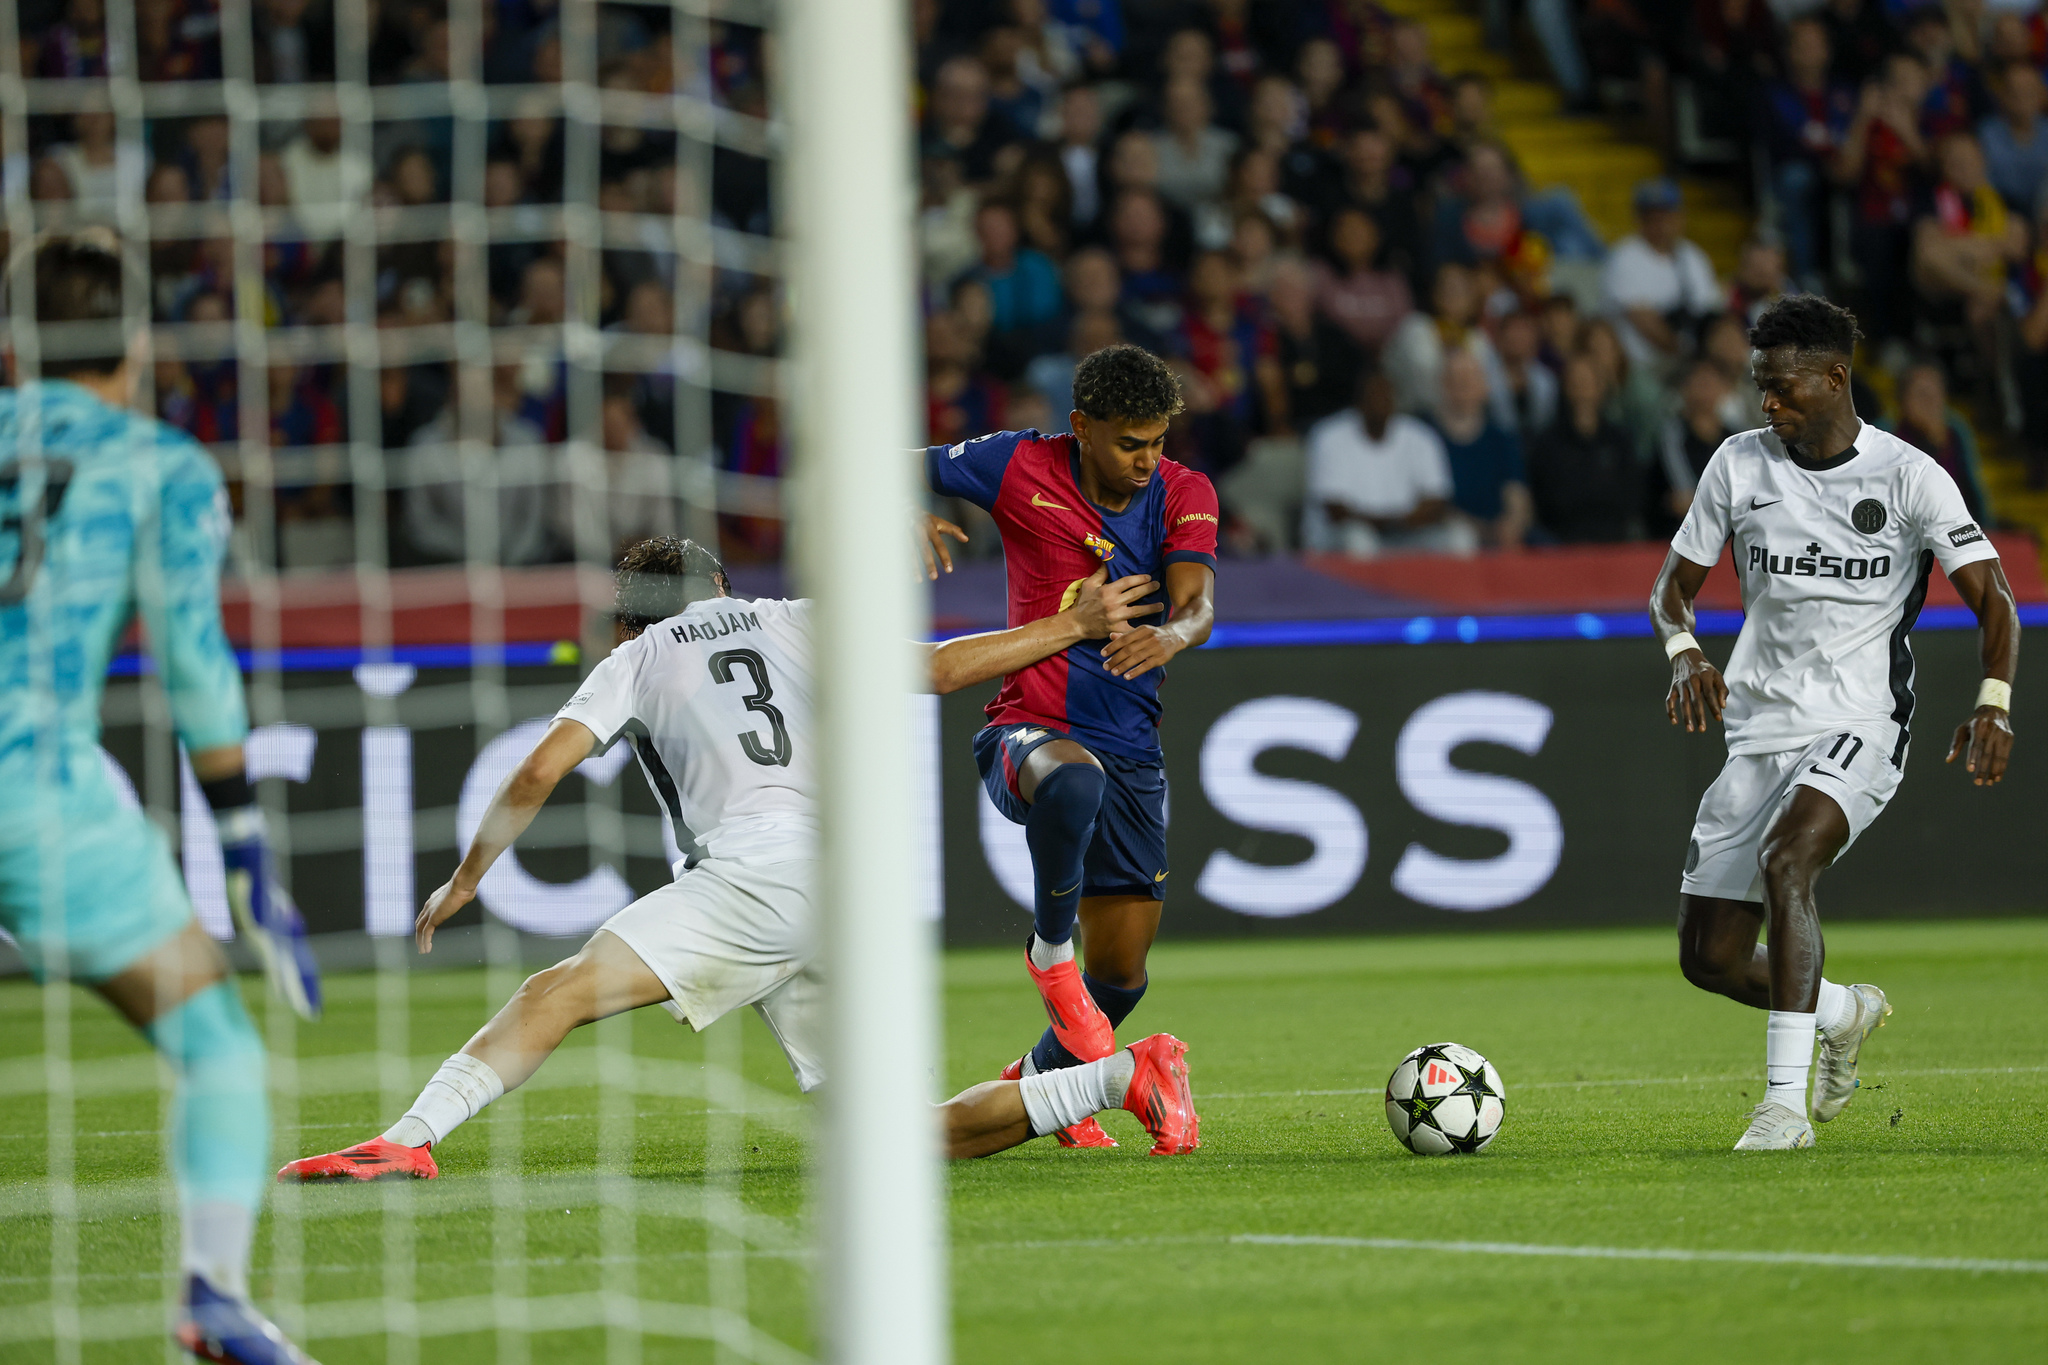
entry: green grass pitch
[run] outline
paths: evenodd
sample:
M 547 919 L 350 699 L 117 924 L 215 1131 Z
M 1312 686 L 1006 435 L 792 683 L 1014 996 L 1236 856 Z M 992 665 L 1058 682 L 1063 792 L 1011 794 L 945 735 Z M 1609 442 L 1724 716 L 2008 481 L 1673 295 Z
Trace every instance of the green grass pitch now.
M 1763 1017 L 1690 989 L 1664 930 L 1162 945 L 1136 1028 L 1172 1030 L 1190 1042 L 1204 1148 L 1185 1160 L 1150 1159 L 1135 1121 L 1115 1113 L 1104 1122 L 1125 1145 L 1113 1152 L 1063 1152 L 1048 1141 L 951 1170 L 952 1287 L 958 1361 L 1060 1360 L 1076 1352 L 1143 1360 L 1342 1362 L 1418 1355 L 1496 1361 L 1939 1361 L 2024 1357 L 2048 1334 L 2048 920 L 1837 927 L 1829 932 L 1830 975 L 1883 984 L 1898 1012 L 1866 1053 L 1865 1089 L 1811 1152 L 1737 1157 L 1728 1150 L 1760 1090 Z M 586 1029 L 532 1086 L 450 1140 L 436 1184 L 308 1190 L 278 1209 L 258 1243 L 260 1296 L 286 1291 L 306 1303 L 327 1365 L 412 1359 L 362 1328 L 384 1321 L 375 1299 L 410 1287 L 423 1325 L 461 1329 L 423 1342 L 417 1359 L 451 1365 L 500 1358 L 494 1292 L 589 1296 L 622 1283 L 650 1301 L 741 1301 L 759 1331 L 803 1352 L 810 1347 L 804 1246 L 806 1112 L 770 1040 L 752 1016 L 698 1038 L 654 1010 L 608 1036 L 662 1062 L 657 1090 L 629 1095 L 593 1085 L 605 1034 Z M 74 1017 L 81 1318 L 148 1324 L 163 1240 L 154 1083 L 139 1047 L 101 1006 L 81 994 Z M 382 1015 L 383 1045 L 414 1060 L 387 1073 L 350 1058 L 378 1046 L 380 993 L 385 1006 L 404 994 L 395 977 L 333 980 L 326 1022 L 299 1029 L 297 1105 L 280 1104 L 278 1158 L 324 1150 L 377 1132 L 516 976 L 451 971 L 410 978 L 410 1038 Z M 25 1339 L 50 1291 L 39 991 L 21 982 L 0 986 L 0 1361 L 49 1360 L 49 1342 Z M 1400 1055 L 1424 1042 L 1454 1039 L 1497 1063 L 1510 1093 L 1500 1139 L 1479 1158 L 1416 1158 L 1388 1134 L 1378 1089 Z M 1022 967 L 1005 950 L 947 958 L 947 1084 L 987 1079 L 1041 1027 Z M 737 1053 L 752 1082 L 745 1125 L 706 1115 L 702 1063 Z M 527 1359 L 599 1362 L 601 1330 L 534 1336 Z M 707 1343 L 647 1338 L 647 1362 L 740 1359 Z M 163 1360 L 160 1337 L 87 1343 L 84 1359 Z M 594 1115 L 632 1116 L 632 1144 L 600 1152 Z M 1498 1243 L 1524 1253 L 1366 1243 Z M 1618 1258 L 1586 1249 L 1663 1250 L 1669 1259 Z

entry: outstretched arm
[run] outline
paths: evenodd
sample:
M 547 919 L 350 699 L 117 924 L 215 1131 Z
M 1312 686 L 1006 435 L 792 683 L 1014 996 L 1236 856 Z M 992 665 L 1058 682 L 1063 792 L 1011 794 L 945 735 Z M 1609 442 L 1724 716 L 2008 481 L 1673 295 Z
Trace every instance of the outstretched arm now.
M 955 638 L 933 647 L 931 657 L 931 691 L 942 695 L 1022 669 L 1084 640 L 1120 635 L 1129 630 L 1130 619 L 1163 611 L 1162 604 L 1134 605 L 1158 587 L 1150 577 L 1138 573 L 1109 583 L 1106 567 L 1082 582 L 1075 600 L 1067 609 L 1021 627 Z
M 2005 684 L 2002 699 L 2009 703 L 2009 688 L 2015 678 L 2020 628 L 2011 590 L 1997 559 L 1986 559 L 1962 565 L 1949 574 L 1951 582 L 1980 623 L 1980 651 L 1985 681 Z M 2009 720 L 2009 706 L 1995 703 L 1981 695 L 1972 717 L 1958 726 L 1946 762 L 1962 755 L 1975 785 L 1996 785 L 2004 775 L 2014 737 Z
M 1103 649 L 1107 670 L 1120 677 L 1133 678 L 1154 667 L 1162 666 L 1184 648 L 1199 646 L 1208 640 L 1214 624 L 1214 570 L 1204 563 L 1186 561 L 1167 564 L 1165 571 L 1167 595 L 1173 609 L 1167 624 L 1139 626 L 1111 640 Z
M 416 943 L 421 954 L 431 952 L 434 929 L 472 900 L 481 880 L 499 856 L 524 832 L 557 784 L 596 748 L 596 736 L 579 721 L 557 718 L 529 754 L 496 791 L 456 873 L 430 896 L 416 919 Z
M 1729 691 L 1721 675 L 1695 643 L 1671 654 L 1672 679 L 1667 697 L 1667 713 L 1673 725 L 1683 723 L 1688 732 L 1707 730 L 1709 719 L 1720 720 Z M 1650 612 L 1656 636 L 1670 653 L 1670 642 L 1683 634 L 1689 641 L 1695 620 L 1693 602 L 1712 568 L 1692 562 L 1673 551 L 1668 552 L 1653 589 Z

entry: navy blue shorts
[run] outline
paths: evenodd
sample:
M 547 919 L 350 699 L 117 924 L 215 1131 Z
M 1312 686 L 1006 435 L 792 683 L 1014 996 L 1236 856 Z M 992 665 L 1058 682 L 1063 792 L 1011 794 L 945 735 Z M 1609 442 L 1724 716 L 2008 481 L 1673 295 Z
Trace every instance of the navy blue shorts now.
M 1103 808 L 1084 860 L 1083 896 L 1144 895 L 1163 901 L 1169 868 L 1165 841 L 1167 791 L 1163 765 L 1131 760 L 1091 749 L 1107 778 Z M 1072 737 L 1040 725 L 1010 724 L 984 727 L 974 738 L 973 751 L 987 793 L 998 810 L 1013 823 L 1024 824 L 1029 806 L 1017 793 L 1017 778 L 1030 754 L 1046 742 Z

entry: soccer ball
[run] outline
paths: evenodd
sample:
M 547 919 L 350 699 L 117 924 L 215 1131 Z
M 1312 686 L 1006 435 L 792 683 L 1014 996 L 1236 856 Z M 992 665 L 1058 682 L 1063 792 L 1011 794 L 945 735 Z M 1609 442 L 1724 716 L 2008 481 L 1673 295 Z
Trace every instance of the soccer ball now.
M 1476 1154 L 1495 1138 L 1505 1116 L 1505 1089 L 1497 1070 L 1485 1057 L 1470 1048 L 1447 1042 L 1420 1047 L 1403 1058 L 1388 1081 L 1385 1099 L 1387 1119 L 1395 1138 L 1412 1152 L 1423 1155 Z

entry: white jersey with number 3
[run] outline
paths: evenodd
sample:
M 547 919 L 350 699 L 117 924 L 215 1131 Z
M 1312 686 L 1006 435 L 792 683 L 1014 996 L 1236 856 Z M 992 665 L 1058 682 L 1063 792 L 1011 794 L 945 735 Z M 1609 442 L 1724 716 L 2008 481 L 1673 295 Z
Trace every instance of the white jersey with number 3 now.
M 809 601 L 725 598 L 701 600 L 621 645 L 594 669 L 559 715 L 589 727 L 602 749 L 625 736 L 672 820 L 690 862 L 710 858 L 763 862 L 815 857 L 819 827 L 811 723 L 813 711 Z
M 1671 546 L 1682 558 L 1711 567 L 1731 540 L 1746 619 L 1724 674 L 1730 693 L 1723 720 L 1730 755 L 1769 753 L 1804 747 L 1826 731 L 1875 727 L 1889 740 L 1891 762 L 1902 763 L 1914 708 L 1914 665 L 1907 636 L 1925 600 L 1931 565 L 1937 558 L 1946 572 L 1998 555 L 1968 511 L 1954 480 L 1929 456 L 1890 434 L 1863 423 L 1852 448 L 1819 468 L 1798 466 L 1768 428 L 1732 435 L 1718 449 L 1700 478 L 1693 503 Z

